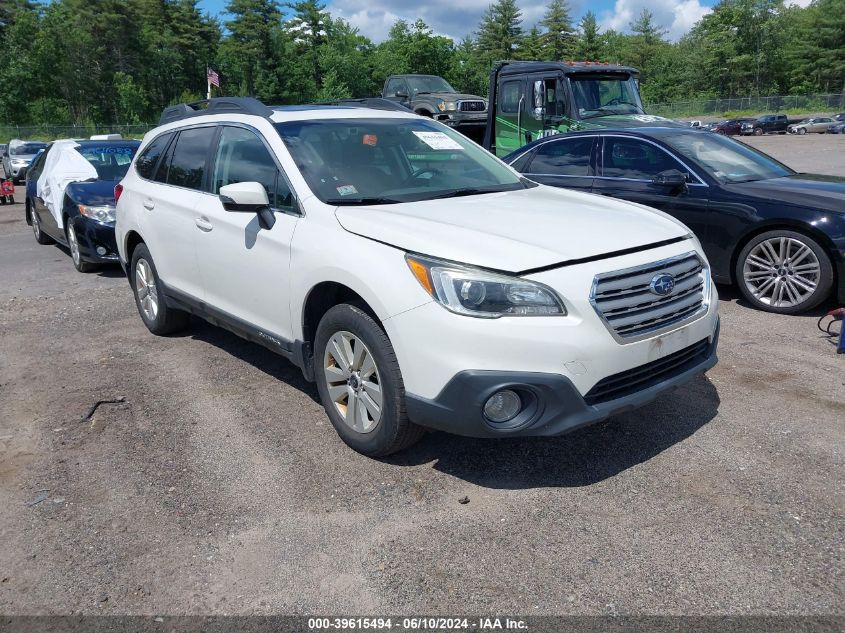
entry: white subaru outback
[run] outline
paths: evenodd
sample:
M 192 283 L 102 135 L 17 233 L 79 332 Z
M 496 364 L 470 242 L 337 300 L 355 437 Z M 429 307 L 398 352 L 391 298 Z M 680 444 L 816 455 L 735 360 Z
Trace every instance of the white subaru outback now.
M 165 335 L 186 326 L 190 312 L 282 354 L 315 381 L 328 416 L 342 439 L 355 451 L 381 457 L 409 446 L 428 428 L 479 437 L 557 435 L 641 405 L 715 365 L 718 334 L 717 297 L 701 247 L 686 227 L 658 211 L 618 200 L 536 185 L 448 127 L 383 103 L 271 108 L 251 99 L 224 98 L 166 109 L 160 126 L 147 134 L 126 177 L 117 188 L 117 244 L 143 321 L 153 334 Z

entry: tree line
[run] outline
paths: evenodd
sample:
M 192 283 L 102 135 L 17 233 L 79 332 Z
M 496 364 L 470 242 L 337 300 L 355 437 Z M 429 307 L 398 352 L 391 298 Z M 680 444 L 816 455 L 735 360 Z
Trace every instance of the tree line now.
M 809 6 L 785 5 L 784 0 L 722 0 L 679 41 L 669 41 L 666 30 L 646 8 L 629 26 L 630 32 L 602 30 L 593 11 L 574 22 L 568 0 L 551 0 L 540 23 L 527 28 L 516 0 L 494 0 L 473 33 L 458 41 L 435 34 L 424 21 L 396 21 L 385 40 L 376 44 L 343 19 L 332 16 L 320 0 L 304 0 L 283 4 L 275 0 L 229 0 L 224 23 L 202 11 L 197 0 L 55 0 L 44 5 L 27 0 L 3 0 L 0 10 L 0 122 L 7 124 L 128 124 L 155 121 L 164 106 L 205 97 L 207 65 L 220 72 L 221 88 L 215 94 L 252 95 L 272 104 L 301 103 L 378 94 L 387 75 L 413 72 L 442 75 L 460 91 L 486 95 L 489 72 L 495 60 L 599 60 L 635 66 L 641 70 L 641 89 L 646 103 L 772 94 L 845 93 L 845 0 L 812 0 Z

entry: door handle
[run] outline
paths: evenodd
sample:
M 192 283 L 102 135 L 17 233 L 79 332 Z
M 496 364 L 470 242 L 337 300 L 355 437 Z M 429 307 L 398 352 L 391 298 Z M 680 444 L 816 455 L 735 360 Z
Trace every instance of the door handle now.
M 195 223 L 197 227 L 201 230 L 205 232 L 210 232 L 213 228 L 212 223 L 208 221 L 206 217 L 195 218 Z
M 153 210 L 155 207 L 155 203 L 150 199 L 148 199 L 143 202 L 143 207 L 148 210 Z

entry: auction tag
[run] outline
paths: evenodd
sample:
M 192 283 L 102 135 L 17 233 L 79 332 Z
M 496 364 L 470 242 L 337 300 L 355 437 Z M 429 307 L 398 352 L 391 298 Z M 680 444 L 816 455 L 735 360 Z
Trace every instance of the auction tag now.
M 443 132 L 429 132 L 413 131 L 414 135 L 431 148 L 437 150 L 463 150 L 462 146 Z
M 337 192 L 342 196 L 357 194 L 358 192 L 354 185 L 342 185 L 336 187 Z

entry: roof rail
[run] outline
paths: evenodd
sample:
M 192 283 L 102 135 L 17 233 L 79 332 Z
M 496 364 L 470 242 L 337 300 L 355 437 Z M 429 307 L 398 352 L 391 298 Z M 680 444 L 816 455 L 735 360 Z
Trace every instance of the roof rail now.
M 220 114 L 233 113 L 253 115 L 269 118 L 273 113 L 271 109 L 255 98 L 249 97 L 217 97 L 215 98 L 171 106 L 164 109 L 159 120 L 160 125 L 196 116 L 211 114 Z
M 348 106 L 382 110 L 391 110 L 405 112 L 412 112 L 412 110 L 399 102 L 384 98 L 374 97 L 369 97 L 365 98 L 355 98 L 341 99 L 315 103 L 314 105 Z

